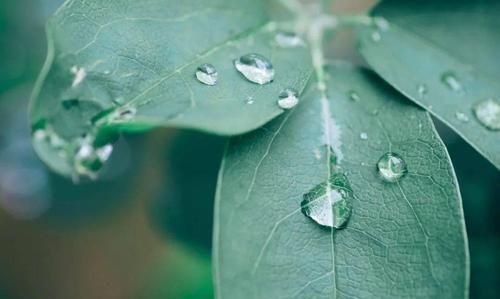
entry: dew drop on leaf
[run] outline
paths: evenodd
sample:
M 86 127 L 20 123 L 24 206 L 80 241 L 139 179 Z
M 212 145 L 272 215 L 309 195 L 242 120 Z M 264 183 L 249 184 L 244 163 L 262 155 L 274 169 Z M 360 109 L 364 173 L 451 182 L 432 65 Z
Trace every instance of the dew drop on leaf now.
M 275 71 L 273 66 L 271 62 L 265 57 L 259 54 L 252 53 L 242 56 L 238 59 L 233 62 L 237 70 L 246 78 L 250 81 L 254 83 L 262 85 L 269 83 L 274 79 Z
M 301 37 L 295 33 L 291 32 L 278 32 L 275 37 L 275 40 L 278 45 L 283 48 L 294 48 L 298 47 L 305 46 L 305 43 Z
M 301 203 L 301 210 L 303 214 L 321 226 L 338 229 L 345 227 L 352 213 L 352 209 L 353 193 L 348 180 L 344 174 L 338 173 L 334 173 L 329 181 L 318 185 L 305 194 L 303 196 L 303 200 Z
M 392 183 L 397 182 L 403 178 L 408 172 L 407 165 L 403 158 L 396 153 L 388 152 L 381 157 L 377 163 L 377 169 L 380 176 L 384 181 Z
M 464 123 L 469 121 L 469 117 L 465 114 L 461 112 L 457 112 L 456 111 L 455 116 L 459 121 L 464 122 Z
M 247 105 L 251 105 L 255 102 L 253 97 L 252 96 L 248 96 L 245 100 L 245 102 Z
M 489 130 L 496 131 L 500 130 L 500 104 L 498 100 L 492 99 L 487 99 L 477 104 L 473 109 L 474 114 L 480 123 Z
M 109 144 L 97 148 L 92 145 L 93 138 L 85 137 L 79 141 L 79 146 L 74 157 L 74 170 L 78 176 L 87 176 L 91 178 L 96 178 L 97 172 L 102 168 L 104 164 L 109 158 L 113 150 L 113 146 Z
M 359 95 L 356 91 L 352 91 L 352 90 L 348 92 L 348 95 L 351 100 L 355 102 L 359 102 L 361 99 Z
M 463 87 L 456 75 L 452 72 L 444 72 L 441 77 L 441 81 L 450 89 L 453 91 L 458 92 L 463 92 Z
M 212 86 L 216 84 L 218 77 L 218 73 L 215 67 L 211 64 L 203 64 L 198 67 L 195 74 L 196 77 L 201 83 Z
M 289 88 L 285 88 L 279 95 L 278 106 L 283 109 L 287 109 L 286 110 L 294 108 L 299 102 L 298 93 L 295 89 Z
M 382 37 L 379 31 L 374 31 L 373 33 L 372 31 L 371 38 L 373 42 L 379 42 L 382 38 Z
M 424 84 L 418 84 L 417 87 L 417 92 L 420 98 L 424 98 L 427 94 L 428 93 L 428 89 L 426 85 Z
M 368 137 L 367 133 L 363 132 L 360 134 L 360 138 L 363 140 L 367 140 L 368 138 Z

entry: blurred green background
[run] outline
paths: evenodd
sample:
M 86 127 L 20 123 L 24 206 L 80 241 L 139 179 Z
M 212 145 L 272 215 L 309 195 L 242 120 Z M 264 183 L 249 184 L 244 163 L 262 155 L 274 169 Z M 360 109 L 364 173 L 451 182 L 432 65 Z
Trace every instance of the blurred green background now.
M 158 130 L 141 136 L 128 136 L 119 142 L 115 154 L 98 182 L 75 185 L 70 181 L 53 174 L 39 161 L 32 150 L 27 122 L 27 108 L 31 89 L 45 58 L 46 44 L 43 24 L 48 16 L 61 4 L 62 0 L 4 0 L 0 6 L 0 139 L 0 299 L 96 299 L 133 298 L 156 299 L 212 299 L 210 254 L 213 196 L 217 170 L 225 140 L 196 133 L 170 130 Z M 451 154 L 461 186 L 469 236 L 472 263 L 471 284 L 471 298 L 500 298 L 500 173 L 452 132 L 441 125 L 437 124 Z M 361 62 L 352 47 L 352 33 L 347 31 L 339 34 L 336 43 L 328 46 L 334 57 Z M 337 11 L 351 12 L 367 9 L 374 1 L 337 1 Z

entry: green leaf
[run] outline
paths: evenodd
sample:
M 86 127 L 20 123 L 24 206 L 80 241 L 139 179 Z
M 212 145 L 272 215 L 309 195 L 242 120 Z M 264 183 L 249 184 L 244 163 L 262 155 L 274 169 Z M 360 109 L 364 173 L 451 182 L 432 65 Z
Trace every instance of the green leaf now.
M 500 2 L 491 0 L 483 1 L 405 1 L 391 0 L 382 2 L 372 13 L 384 17 L 391 23 L 388 30 L 365 29 L 359 31 L 360 51 L 376 72 L 397 89 L 452 128 L 498 168 L 500 168 L 500 131 L 489 130 L 479 122 L 472 109 L 479 103 L 490 98 L 500 102 L 500 85 L 497 79 L 500 74 L 500 68 L 498 62 L 498 53 L 500 49 L 500 39 L 498 34 L 500 6 Z M 450 82 L 446 83 L 443 77 L 451 74 L 456 80 L 452 84 L 456 88 L 450 88 Z M 372 38 L 375 31 L 380 33 L 380 41 L 376 42 Z
M 468 250 L 460 194 L 449 156 L 427 113 L 409 103 L 370 72 L 341 66 L 328 69 L 328 99 L 323 99 L 314 84 L 309 87 L 297 108 L 253 133 L 232 139 L 225 156 L 219 178 L 216 200 L 214 242 L 215 281 L 219 299 L 236 298 L 466 298 L 468 291 Z M 330 130 L 340 173 L 346 175 L 353 192 L 352 215 L 344 230 L 332 230 L 321 227 L 301 213 L 301 203 L 305 194 L 320 184 L 332 179 L 330 161 L 334 157 L 325 150 L 324 136 Z M 407 163 L 408 173 L 398 183 L 385 183 L 376 170 L 377 160 L 388 151 L 399 154 Z
M 219 0 L 197 1 L 148 0 L 135 3 L 125 0 L 103 1 L 86 1 L 70 0 L 58 10 L 48 23 L 49 52 L 47 61 L 34 93 L 31 110 L 31 119 L 34 130 L 44 129 L 50 136 L 34 144 L 41 157 L 58 172 L 68 174 L 74 172 L 74 154 L 79 149 L 78 140 L 86 133 L 97 147 L 112 141 L 110 130 L 139 131 L 158 126 L 173 126 L 191 128 L 223 135 L 239 134 L 257 128 L 283 112 L 276 103 L 279 92 L 287 86 L 302 90 L 312 71 L 308 48 L 285 49 L 278 47 L 274 40 L 276 28 L 266 15 L 266 1 L 231 1 Z M 258 53 L 270 59 L 276 71 L 275 82 L 265 85 L 257 85 L 246 80 L 233 66 L 233 60 L 247 53 Z M 216 86 L 207 86 L 197 81 L 194 75 L 198 66 L 209 62 L 216 67 L 219 79 Z M 253 99 L 253 105 L 246 104 L 248 97 Z M 50 142 L 52 136 L 57 136 L 56 142 Z

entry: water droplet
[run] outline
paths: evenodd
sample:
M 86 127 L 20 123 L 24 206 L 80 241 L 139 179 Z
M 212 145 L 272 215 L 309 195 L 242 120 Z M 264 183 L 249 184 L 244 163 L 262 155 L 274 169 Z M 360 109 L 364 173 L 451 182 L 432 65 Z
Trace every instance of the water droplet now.
M 218 76 L 218 73 L 215 67 L 211 64 L 204 64 L 200 66 L 197 69 L 195 74 L 198 81 L 207 85 L 211 85 L 212 86 L 216 84 Z
M 79 140 L 79 146 L 74 157 L 74 168 L 76 175 L 81 176 L 87 176 L 93 179 L 97 178 L 97 172 L 102 168 L 104 164 L 109 158 L 113 150 L 113 146 L 109 144 L 96 148 L 93 145 L 93 138 L 86 137 Z
M 298 47 L 305 46 L 305 44 L 303 40 L 300 36 L 295 33 L 291 32 L 280 32 L 276 34 L 275 39 L 276 42 L 280 47 L 285 48 L 294 48 Z
M 278 103 L 279 107 L 283 109 L 291 109 L 295 107 L 299 102 L 298 93 L 295 89 L 290 88 L 286 88 L 279 94 L 279 98 Z
M 457 92 L 461 92 L 463 91 L 463 87 L 456 75 L 452 72 L 446 72 L 442 74 L 441 79 L 444 84 L 453 91 Z
M 500 129 L 500 104 L 498 100 L 492 99 L 487 99 L 477 104 L 473 109 L 474 114 L 481 124 L 487 128 L 487 129 L 496 131 Z
M 118 106 L 120 106 L 124 104 L 125 103 L 125 99 L 122 97 L 118 97 L 114 99 L 113 98 L 113 103 Z
M 69 110 L 73 108 L 78 106 L 79 104 L 79 100 L 77 99 L 70 99 L 68 100 L 63 100 L 61 103 L 61 104 L 65 110 Z
M 427 94 L 428 93 L 428 89 L 426 85 L 424 84 L 418 84 L 417 87 L 417 91 L 420 98 L 424 98 Z
M 360 98 L 359 94 L 355 91 L 349 91 L 348 94 L 349 97 L 352 101 L 359 102 L 361 98 Z
M 381 157 L 377 163 L 377 167 L 379 174 L 384 181 L 393 183 L 398 181 L 407 174 L 408 171 L 406 162 L 397 154 L 390 152 L 388 152 Z
M 353 193 L 347 178 L 344 174 L 334 173 L 329 181 L 318 185 L 305 194 L 303 196 L 303 200 L 301 203 L 301 210 L 303 214 L 314 221 L 321 226 L 339 229 L 344 228 L 352 213 L 352 207 Z
M 245 102 L 247 105 L 251 105 L 255 102 L 253 97 L 252 96 L 248 96 L 245 101 Z
M 368 137 L 367 133 L 363 132 L 360 134 L 360 138 L 363 140 L 367 140 L 368 138 Z
M 268 59 L 263 56 L 259 54 L 252 53 L 242 56 L 238 59 L 233 62 L 237 70 L 251 82 L 263 85 L 271 82 L 274 78 L 275 72 L 274 68 L 272 64 Z
M 373 42 L 379 42 L 382 38 L 382 37 L 379 31 L 374 31 L 373 33 L 372 31 L 371 38 Z
M 463 122 L 467 122 L 469 121 L 469 117 L 465 114 L 461 112 L 457 112 L 456 111 L 455 116 L 459 121 Z
M 374 17 L 373 20 L 375 26 L 382 31 L 386 31 L 389 30 L 390 26 L 389 22 L 384 18 L 382 17 Z
M 77 66 L 73 66 L 70 70 L 74 77 L 72 84 L 73 89 L 74 88 L 81 84 L 86 77 L 88 75 L 84 67 L 80 68 Z

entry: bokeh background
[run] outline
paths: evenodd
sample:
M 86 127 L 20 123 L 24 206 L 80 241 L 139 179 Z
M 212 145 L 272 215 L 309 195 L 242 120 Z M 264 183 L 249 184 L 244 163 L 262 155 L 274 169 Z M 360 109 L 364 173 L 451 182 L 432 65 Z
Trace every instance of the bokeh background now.
M 94 183 L 85 182 L 77 185 L 50 172 L 38 159 L 32 150 L 28 127 L 27 108 L 32 87 L 45 58 L 46 48 L 44 24 L 48 16 L 61 4 L 63 0 L 2 0 L 0 10 L 0 299 L 120 299 L 124 298 L 163 299 L 213 299 L 210 258 L 213 198 L 217 170 L 225 140 L 197 133 L 164 129 L 141 135 L 124 137 L 118 144 L 117 149 L 99 181 Z M 438 128 L 448 147 L 461 185 L 471 251 L 471 298 L 500 298 L 500 173 L 454 133 L 437 123 Z M 335 44 L 327 45 L 332 58 L 340 58 L 363 63 L 352 47 L 352 31 L 338 33 Z M 373 5 L 373 0 L 337 0 L 334 10 L 345 12 L 360 12 Z

